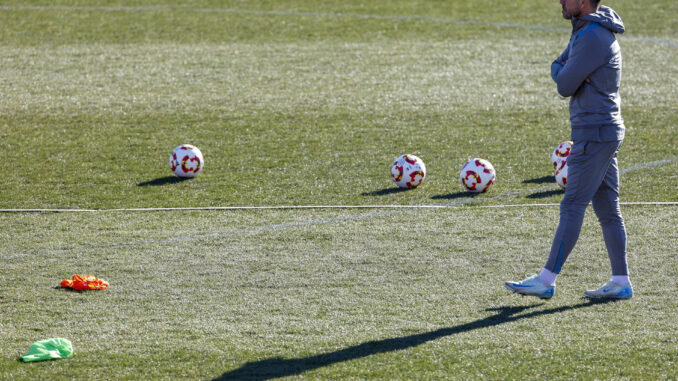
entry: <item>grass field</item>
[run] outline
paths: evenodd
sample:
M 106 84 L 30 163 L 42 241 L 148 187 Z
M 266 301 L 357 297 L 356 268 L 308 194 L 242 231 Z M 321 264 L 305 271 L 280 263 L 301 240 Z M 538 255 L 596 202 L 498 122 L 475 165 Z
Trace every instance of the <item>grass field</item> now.
M 624 204 L 634 299 L 617 303 L 588 303 L 581 295 L 608 280 L 609 266 L 599 227 L 590 210 L 581 236 L 558 281 L 556 296 L 547 302 L 510 295 L 502 285 L 543 267 L 558 220 L 558 202 L 563 195 L 553 180 L 549 154 L 558 143 L 569 138 L 567 100 L 557 96 L 548 65 L 564 48 L 570 33 L 557 1 L 284 1 L 87 1 L 0 1 L 0 144 L 4 175 L 0 185 L 0 209 L 90 209 L 340 205 L 367 206 L 450 206 L 438 209 L 375 208 L 203 210 L 67 213 L 0 213 L 0 379 L 266 379 L 289 376 L 296 379 L 672 379 L 678 378 L 678 263 L 674 260 L 678 247 L 678 148 L 678 2 L 666 0 L 644 3 L 628 0 L 607 1 L 622 17 L 629 32 L 620 38 L 624 60 L 622 95 L 627 134 L 620 156 L 622 202 L 667 204 Z M 457 176 L 462 164 L 471 157 L 486 157 L 497 170 L 498 180 L 490 193 L 474 197 L 462 192 Z M 182 142 L 199 146 L 207 161 L 202 175 L 190 181 L 176 181 L 166 164 L 171 150 Z M 402 153 L 417 154 L 429 169 L 423 186 L 413 191 L 397 191 L 389 175 L 391 161 Z M 33 341 L 61 336 L 73 341 L 75 356 L 66 360 L 28 364 L 17 361 Z M 112 283 L 107 291 L 76 293 L 55 287 L 75 273 L 92 273 Z

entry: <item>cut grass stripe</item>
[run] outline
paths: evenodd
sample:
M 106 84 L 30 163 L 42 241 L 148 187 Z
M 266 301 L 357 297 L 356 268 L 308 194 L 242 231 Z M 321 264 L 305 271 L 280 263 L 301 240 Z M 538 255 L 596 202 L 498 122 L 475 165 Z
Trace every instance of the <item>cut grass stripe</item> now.
M 488 26 L 500 28 L 513 28 L 553 32 L 570 32 L 569 28 L 522 24 L 517 23 L 495 22 L 476 20 L 455 19 L 423 16 L 404 16 L 349 13 L 317 12 L 284 11 L 223 8 L 186 8 L 162 6 L 148 7 L 112 6 L 0 6 L 0 10 L 8 11 L 21 10 L 50 11 L 93 11 L 116 12 L 182 12 L 205 13 L 246 14 L 269 16 L 288 16 L 326 18 L 350 18 L 384 20 L 416 22 L 443 23 Z M 654 44 L 678 49 L 678 43 L 654 38 L 624 34 L 622 38 L 629 40 Z
M 60 213 L 91 212 L 125 212 L 148 211 L 182 211 L 199 210 L 206 211 L 229 210 L 255 210 L 278 209 L 375 209 L 379 208 L 388 209 L 412 209 L 456 207 L 474 202 L 480 202 L 487 199 L 496 199 L 516 197 L 520 197 L 526 194 L 530 194 L 558 189 L 558 185 L 553 184 L 546 186 L 517 191 L 511 191 L 488 197 L 477 199 L 470 196 L 446 203 L 423 205 L 289 205 L 267 206 L 234 206 L 212 207 L 140 208 L 94 209 L 0 209 L 0 213 Z M 639 170 L 652 168 L 672 163 L 678 160 L 678 156 L 674 156 L 665 159 L 639 164 L 620 170 L 620 174 L 632 173 Z M 638 202 L 620 203 L 624 205 L 677 205 L 677 202 L 648 202 Z M 559 204 L 518 204 L 513 206 L 550 206 Z M 487 206 L 499 208 L 512 206 L 505 204 L 501 205 Z
M 159 245 L 237 236 L 270 232 L 286 229 L 358 221 L 376 217 L 385 217 L 410 210 L 453 208 L 455 206 L 396 206 L 398 209 L 375 211 L 353 215 L 346 215 L 327 218 L 313 219 L 302 221 L 295 221 L 264 225 L 245 229 L 224 231 L 204 234 L 181 236 L 155 240 L 140 240 L 132 242 L 121 242 L 98 246 L 69 248 L 68 249 L 40 250 L 35 252 L 15 253 L 0 255 L 0 259 L 7 260 L 39 255 L 55 255 L 86 251 L 93 251 L 144 246 Z M 511 208 L 558 207 L 559 203 L 542 203 L 537 204 L 492 205 L 478 206 L 480 208 Z M 631 206 L 678 206 L 678 202 L 631 202 L 620 204 Z M 194 210 L 197 208 L 174 208 L 170 210 Z M 221 209 L 207 209 L 210 210 L 241 210 L 243 209 L 223 208 Z M 300 209 L 304 207 L 284 207 L 279 209 Z M 254 207 L 253 209 L 275 209 L 271 207 Z M 371 206 L 373 208 L 382 208 L 391 206 Z M 355 206 L 359 208 L 371 208 L 368 206 Z M 108 210 L 112 212 L 121 210 Z M 344 206 L 337 206 L 338 209 Z
M 178 208 L 139 208 L 115 209 L 1 209 L 0 212 L 17 212 L 21 213 L 42 212 L 114 212 L 147 211 L 226 210 L 298 209 L 359 209 L 391 209 L 337 217 L 266 225 L 249 229 L 221 232 L 199 235 L 174 237 L 169 239 L 150 241 L 145 240 L 135 242 L 119 243 L 98 247 L 90 247 L 56 250 L 45 250 L 34 253 L 18 253 L 0 256 L 3 260 L 38 255 L 52 255 L 84 250 L 97 250 L 155 244 L 153 245 L 187 241 L 257 233 L 282 229 L 361 220 L 376 217 L 382 217 L 413 210 L 451 208 L 487 199 L 503 198 L 547 190 L 558 186 L 556 185 L 549 186 L 515 192 L 507 192 L 491 197 L 478 199 L 470 197 L 457 200 L 445 204 L 425 205 L 366 205 L 292 206 L 230 207 Z M 623 169 L 619 173 L 628 173 L 643 169 L 669 164 L 678 160 L 678 155 L 666 159 L 639 164 Z M 478 206 L 487 208 L 526 207 L 553 207 L 560 204 L 541 204 L 494 205 Z M 670 206 L 677 206 L 678 202 L 628 202 L 621 205 Z

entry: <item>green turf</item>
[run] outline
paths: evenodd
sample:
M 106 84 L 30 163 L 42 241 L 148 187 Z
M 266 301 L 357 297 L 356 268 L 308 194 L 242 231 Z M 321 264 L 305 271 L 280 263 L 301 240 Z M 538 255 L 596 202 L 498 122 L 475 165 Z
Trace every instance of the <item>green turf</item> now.
M 101 379 L 236 378 L 295 375 L 313 379 L 580 378 L 603 379 L 673 379 L 676 374 L 676 263 L 676 206 L 625 206 L 632 277 L 638 296 L 629 302 L 587 305 L 580 297 L 584 289 L 605 282 L 609 269 L 599 230 L 590 210 L 582 237 L 560 279 L 557 297 L 545 304 L 507 294 L 501 283 L 542 267 L 557 220 L 557 208 L 485 209 L 477 205 L 557 203 L 563 195 L 553 181 L 550 153 L 569 133 L 567 101 L 557 95 L 548 67 L 568 42 L 568 27 L 556 1 L 410 1 L 368 2 L 350 1 L 192 1 L 179 4 L 160 1 L 4 1 L 0 3 L 0 147 L 3 157 L 0 208 L 104 208 L 303 205 L 402 205 L 465 204 L 462 209 L 405 211 L 377 209 L 343 210 L 0 215 L 0 379 L 96 378 Z M 627 137 L 619 157 L 622 201 L 678 201 L 677 102 L 678 2 L 617 0 L 606 3 L 620 12 L 629 33 L 620 39 L 624 60 L 622 95 Z M 490 193 L 473 198 L 463 192 L 457 178 L 463 162 L 483 156 L 494 164 L 499 178 Z M 72 359 L 37 364 L 17 362 L 33 341 L 54 336 L 71 338 L 77 351 Z M 176 181 L 167 164 L 170 151 L 183 142 L 198 145 L 207 160 L 203 174 L 193 180 Z M 417 154 L 429 169 L 424 184 L 414 191 L 398 191 L 390 177 L 390 162 L 402 153 Z M 110 291 L 72 294 L 53 287 L 75 273 L 93 273 L 112 282 Z
M 549 151 L 569 136 L 567 101 L 558 96 L 548 75 L 548 65 L 566 43 L 567 32 L 438 22 L 342 17 L 143 10 L 118 11 L 96 9 L 2 10 L 0 16 L 8 19 L 2 29 L 3 53 L 0 68 L 1 149 L 10 154 L 0 195 L 0 205 L 7 208 L 72 207 L 86 208 L 306 204 L 420 204 L 455 196 L 461 189 L 456 178 L 467 158 L 483 157 L 491 161 L 499 173 L 495 193 L 532 187 L 530 181 L 550 176 Z M 629 39 L 623 43 L 625 66 L 622 94 L 629 135 L 619 160 L 622 168 L 678 155 L 671 142 L 677 140 L 675 107 L 676 49 Z M 390 193 L 389 165 L 394 158 L 406 152 L 420 155 L 429 169 L 423 192 Z M 205 173 L 191 182 L 172 183 L 166 161 L 172 148 L 184 142 L 199 146 L 206 157 Z M 674 176 L 655 176 L 648 191 L 646 176 L 631 175 L 624 197 L 630 201 L 677 201 Z M 353 32 L 331 32 L 332 36 L 308 35 L 285 28 L 285 34 L 273 28 L 294 21 L 323 34 L 335 23 Z M 182 37 L 172 36 L 182 22 L 234 27 L 245 35 L 218 30 L 182 32 Z M 390 10 L 365 9 L 363 15 L 407 15 L 399 4 Z M 448 19 L 496 19 L 479 14 L 449 10 Z M 540 25 L 567 26 L 557 13 Z M 368 30 L 401 24 L 395 35 Z M 327 6 L 327 12 L 357 13 L 357 9 Z M 524 3 L 544 14 L 554 11 L 553 7 Z M 159 35 L 134 38 L 123 34 L 158 31 Z M 60 26 L 56 33 L 30 17 Z M 260 29 L 255 32 L 241 32 L 240 23 Z M 309 12 L 308 7 L 289 7 L 294 12 Z M 197 3 L 193 6 L 207 8 L 215 4 Z M 94 33 L 85 36 L 75 27 Z M 10 17 L 28 23 L 9 22 Z M 557 201 L 557 194 L 545 201 Z
M 49 376 L 129 379 L 186 377 L 194 379 L 260 379 L 297 374 L 309 379 L 364 378 L 397 379 L 539 378 L 669 379 L 676 375 L 678 306 L 674 297 L 678 268 L 669 253 L 675 253 L 677 238 L 673 225 L 661 223 L 678 219 L 676 208 L 631 206 L 623 208 L 629 232 L 629 245 L 636 297 L 629 301 L 594 305 L 584 300 L 582 291 L 604 282 L 609 265 L 592 212 L 588 214 L 581 239 L 558 282 L 557 296 L 547 302 L 509 294 L 501 283 L 541 267 L 555 226 L 539 222 L 557 220 L 558 207 L 506 209 L 463 208 L 426 211 L 274 211 L 0 215 L 0 222 L 11 227 L 2 232 L 3 261 L 2 294 L 2 352 L 0 367 L 3 377 L 32 378 Z M 70 338 L 76 351 L 71 359 L 42 364 L 22 364 L 16 359 L 36 339 L 55 336 Z M 108 291 L 78 293 L 55 288 L 59 281 L 75 272 L 92 273 L 112 283 Z M 168 221 L 183 222 L 169 227 Z

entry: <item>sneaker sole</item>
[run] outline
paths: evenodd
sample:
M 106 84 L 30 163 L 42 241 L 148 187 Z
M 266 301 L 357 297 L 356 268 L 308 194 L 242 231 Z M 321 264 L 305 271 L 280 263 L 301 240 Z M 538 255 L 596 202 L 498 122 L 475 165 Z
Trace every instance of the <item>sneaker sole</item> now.
M 632 295 L 626 296 L 602 296 L 590 295 L 585 293 L 585 295 L 584 296 L 590 299 L 608 299 L 623 300 L 627 300 L 632 298 Z
M 515 289 L 510 286 L 506 283 L 505 286 L 508 290 L 518 294 L 522 296 L 532 296 L 537 297 L 541 299 L 547 300 L 551 298 L 552 298 L 553 295 L 547 296 L 540 295 L 522 292 L 524 290 L 520 289 Z

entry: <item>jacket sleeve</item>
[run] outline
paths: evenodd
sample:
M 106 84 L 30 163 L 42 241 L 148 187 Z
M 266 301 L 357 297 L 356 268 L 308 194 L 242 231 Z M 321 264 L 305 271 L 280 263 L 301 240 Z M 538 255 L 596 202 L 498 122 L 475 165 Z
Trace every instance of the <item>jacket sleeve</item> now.
M 604 64 L 606 60 L 606 56 L 609 51 L 595 34 L 597 33 L 587 33 L 573 43 L 570 49 L 569 56 L 564 64 L 554 77 L 557 87 L 558 93 L 564 97 L 569 97 L 573 95 L 590 75 L 598 68 Z M 552 67 L 552 76 L 553 74 L 553 65 Z
M 551 65 L 551 76 L 555 82 L 560 71 L 563 67 L 567 59 L 567 57 L 569 53 L 569 43 L 568 46 L 563 52 Z

